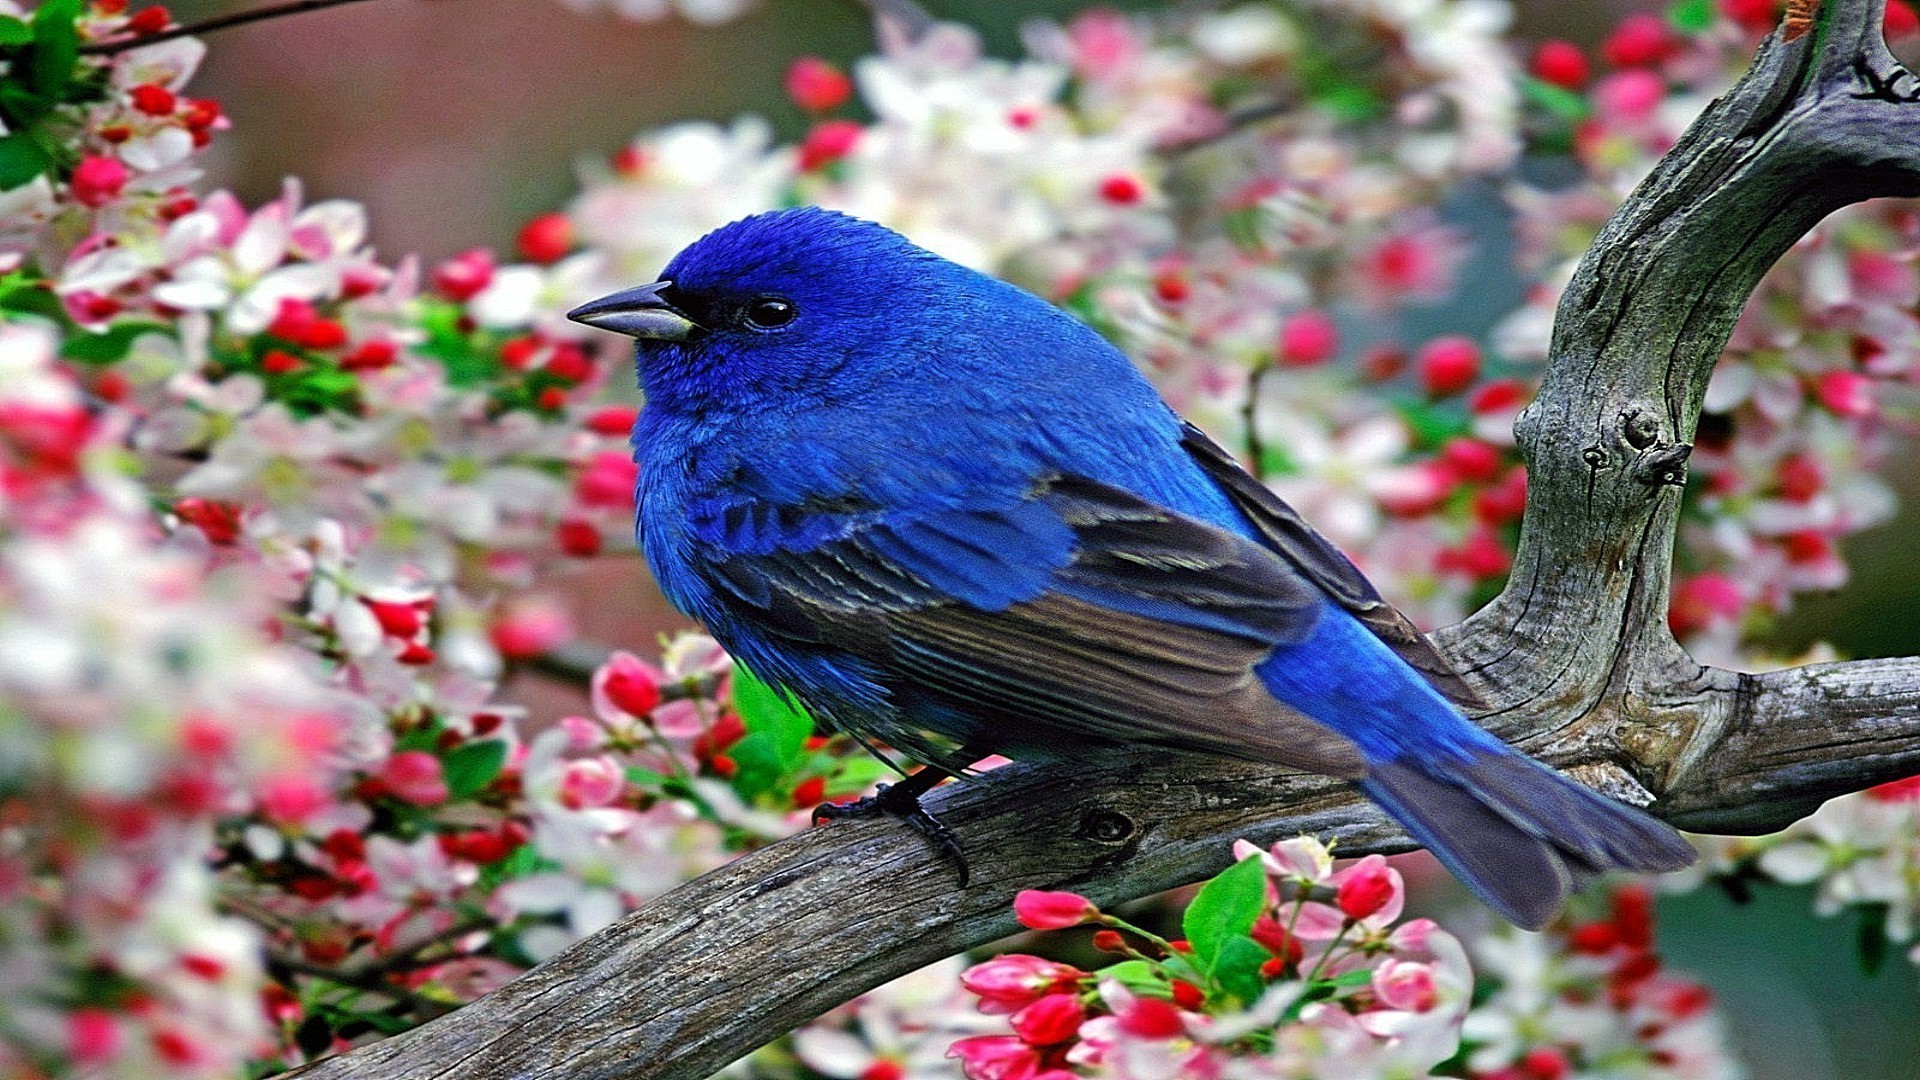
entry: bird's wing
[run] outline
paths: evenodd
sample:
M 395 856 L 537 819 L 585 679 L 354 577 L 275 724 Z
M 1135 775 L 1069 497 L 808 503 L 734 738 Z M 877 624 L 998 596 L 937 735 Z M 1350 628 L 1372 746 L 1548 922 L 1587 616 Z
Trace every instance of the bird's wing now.
M 851 652 L 887 678 L 1009 732 L 1002 745 L 1069 750 L 1090 742 L 1143 742 L 1281 764 L 1352 778 L 1366 770 L 1350 741 L 1272 698 L 1253 670 L 1278 644 L 1304 639 L 1325 608 L 1312 586 L 1260 545 L 1109 486 L 1077 478 L 1052 478 L 1000 506 L 842 515 L 831 537 L 789 513 L 783 532 L 809 542 L 802 548 L 769 543 L 761 525 L 750 543 L 709 543 L 727 552 L 706 565 L 717 598 L 745 622 L 800 649 L 827 647 Z
M 1277 554 L 1327 596 L 1344 608 L 1455 704 L 1470 713 L 1486 713 L 1490 707 L 1403 613 L 1384 600 L 1353 563 L 1273 492 L 1239 466 L 1234 458 L 1191 423 L 1184 423 L 1182 442 L 1196 462 L 1226 493 Z

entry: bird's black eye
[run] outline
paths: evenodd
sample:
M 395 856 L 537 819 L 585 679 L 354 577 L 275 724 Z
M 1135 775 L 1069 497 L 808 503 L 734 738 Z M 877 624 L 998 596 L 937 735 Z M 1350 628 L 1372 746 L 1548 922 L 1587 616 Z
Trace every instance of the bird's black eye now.
M 797 315 L 797 308 L 792 302 L 780 297 L 765 296 L 754 299 L 746 307 L 744 313 L 746 321 L 753 327 L 759 329 L 774 329 L 790 323 Z

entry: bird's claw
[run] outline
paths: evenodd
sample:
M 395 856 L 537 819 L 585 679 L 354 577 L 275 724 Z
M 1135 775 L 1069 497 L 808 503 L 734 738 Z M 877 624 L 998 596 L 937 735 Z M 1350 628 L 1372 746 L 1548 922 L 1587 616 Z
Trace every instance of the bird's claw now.
M 970 879 L 969 866 L 955 835 L 920 804 L 918 791 L 908 784 L 892 785 L 880 784 L 875 794 L 845 803 L 824 803 L 813 808 L 812 819 L 815 826 L 834 819 L 868 817 L 882 813 L 897 817 L 923 836 L 955 866 L 961 888 L 966 887 Z

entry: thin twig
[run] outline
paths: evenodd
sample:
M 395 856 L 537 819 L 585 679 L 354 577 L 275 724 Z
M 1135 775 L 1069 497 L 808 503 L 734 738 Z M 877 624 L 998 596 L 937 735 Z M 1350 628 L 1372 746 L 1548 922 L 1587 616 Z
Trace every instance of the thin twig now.
M 254 22 L 289 16 L 363 1 L 359 0 L 285 0 L 285 2 L 183 25 L 154 33 L 87 44 L 81 47 L 80 52 L 86 55 L 110 55 L 178 38 L 200 35 Z

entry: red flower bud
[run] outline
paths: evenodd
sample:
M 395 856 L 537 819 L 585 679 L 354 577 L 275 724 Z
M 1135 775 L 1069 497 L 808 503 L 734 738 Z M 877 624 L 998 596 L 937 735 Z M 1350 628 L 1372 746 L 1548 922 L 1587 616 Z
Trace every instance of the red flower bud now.
M 1398 872 L 1388 866 L 1383 856 L 1369 855 L 1340 874 L 1336 892 L 1336 906 L 1350 919 L 1357 921 L 1366 919 L 1380 912 L 1396 899 L 1401 887 Z
M 1534 55 L 1531 67 L 1532 74 L 1541 81 L 1576 92 L 1586 84 L 1591 75 L 1590 63 L 1578 46 L 1564 40 L 1549 40 L 1541 45 Z
M 848 120 L 832 120 L 816 124 L 803 139 L 799 149 L 799 165 L 802 171 L 815 171 L 850 154 L 864 133 L 864 128 L 856 122 Z
M 177 108 L 177 98 L 171 91 L 161 86 L 150 84 L 144 84 L 135 87 L 128 92 L 131 103 L 136 110 L 152 116 L 170 116 Z
M 516 247 L 522 256 L 532 262 L 544 264 L 555 262 L 567 255 L 574 248 L 576 237 L 571 219 L 562 212 L 550 212 L 531 219 L 521 228 L 516 237 Z
M 851 79 L 837 67 L 814 55 L 798 58 L 790 67 L 785 78 L 785 89 L 789 97 L 803 109 L 811 113 L 829 112 L 845 104 L 852 97 L 853 87 Z
M 1480 376 L 1481 354 L 1477 345 L 1466 337 L 1448 336 L 1431 340 L 1419 350 L 1415 363 L 1421 385 L 1432 398 L 1450 397 L 1468 388 Z

